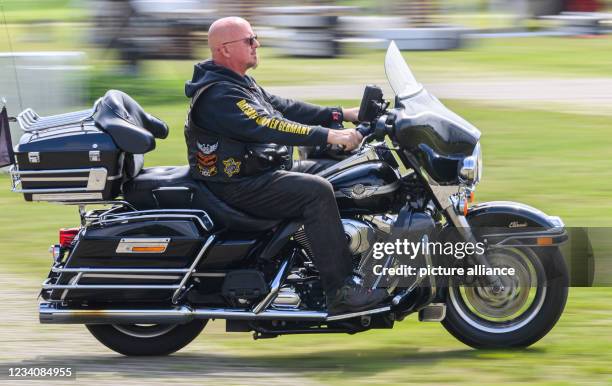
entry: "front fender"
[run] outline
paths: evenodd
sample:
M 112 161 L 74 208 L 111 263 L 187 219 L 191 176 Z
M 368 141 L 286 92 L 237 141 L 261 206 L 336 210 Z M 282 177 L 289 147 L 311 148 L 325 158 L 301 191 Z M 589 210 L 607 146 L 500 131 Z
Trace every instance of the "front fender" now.
M 554 228 L 564 228 L 564 223 L 558 216 L 550 216 L 539 210 L 525 204 L 507 201 L 492 201 L 474 205 L 469 208 L 466 218 L 472 227 L 486 227 L 505 228 L 519 232 L 521 228 L 543 228 L 547 229 Z
M 469 208 L 466 218 L 473 230 L 475 235 L 487 238 L 489 247 L 493 246 L 504 247 L 510 246 L 514 242 L 520 242 L 522 246 L 529 245 L 541 247 L 545 246 L 538 243 L 538 237 L 550 237 L 553 242 L 547 246 L 559 247 L 561 253 L 570 269 L 571 286 L 591 286 L 594 278 L 594 258 L 593 251 L 586 228 L 572 228 L 566 229 L 562 220 L 555 216 L 550 216 L 535 208 L 521 203 L 502 201 L 495 201 L 478 204 Z M 504 235 L 504 237 L 488 237 L 493 232 Z
M 466 217 L 474 235 L 481 239 L 486 239 L 489 248 L 516 246 L 531 246 L 535 247 L 550 246 L 558 246 L 567 241 L 568 237 L 561 219 L 555 216 L 549 216 L 537 209 L 520 203 L 501 201 L 496 201 L 475 205 L 469 209 Z

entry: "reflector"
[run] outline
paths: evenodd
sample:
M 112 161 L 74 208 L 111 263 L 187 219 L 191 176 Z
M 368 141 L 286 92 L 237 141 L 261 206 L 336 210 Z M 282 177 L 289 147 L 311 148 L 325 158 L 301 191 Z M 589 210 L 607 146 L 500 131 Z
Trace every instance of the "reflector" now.
M 163 246 L 158 246 L 154 247 L 152 246 L 146 247 L 140 246 L 142 247 L 135 246 L 131 248 L 133 252 L 149 252 L 153 253 L 156 252 L 163 253 L 167 247 Z
M 59 243 L 62 248 L 69 248 L 79 231 L 79 228 L 61 228 L 59 231 Z

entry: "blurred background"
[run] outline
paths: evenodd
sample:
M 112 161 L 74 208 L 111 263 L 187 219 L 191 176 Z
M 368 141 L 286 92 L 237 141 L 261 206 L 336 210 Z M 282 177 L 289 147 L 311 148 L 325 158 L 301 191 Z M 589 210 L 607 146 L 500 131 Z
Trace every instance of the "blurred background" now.
M 91 103 L 109 87 L 122 88 L 144 103 L 148 101 L 181 103 L 183 81 L 189 77 L 192 64 L 207 57 L 207 29 L 216 18 L 231 15 L 243 16 L 252 23 L 261 41 L 263 64 L 253 75 L 265 86 L 280 84 L 352 84 L 360 87 L 367 82 L 385 83 L 381 57 L 390 40 L 394 40 L 401 50 L 416 52 L 406 57 L 422 82 L 493 78 L 500 80 L 513 75 L 528 73 L 547 75 L 595 75 L 609 69 L 609 34 L 612 30 L 612 0 L 402 0 L 284 1 L 258 0 L 236 1 L 195 0 L 3 0 L 0 38 L 0 89 L 12 111 L 30 106 L 44 115 Z M 358 94 L 320 91 L 311 95 L 304 88 L 294 96 L 359 98 Z M 476 99 L 476 91 L 448 89 L 440 97 Z M 480 95 L 484 99 L 516 99 L 515 90 L 496 89 L 501 92 L 498 96 Z M 549 90 L 557 96 L 548 101 L 560 101 L 558 90 Z
M 276 94 L 326 105 L 358 106 L 365 84 L 379 84 L 388 100 L 393 98 L 384 73 L 384 49 L 394 39 L 418 80 L 446 105 L 481 129 L 485 171 L 477 192 L 477 201 L 506 200 L 520 201 L 562 218 L 568 226 L 596 227 L 608 235 L 612 220 L 612 0 L 344 0 L 340 1 L 68 0 L 0 0 L 0 101 L 3 96 L 10 116 L 30 106 L 42 116 L 87 108 L 110 88 L 126 91 L 148 111 L 169 123 L 172 133 L 145 157 L 146 166 L 187 164 L 183 125 L 188 105 L 183 83 L 192 76 L 193 64 L 208 57 L 206 30 L 215 18 L 238 14 L 251 22 L 261 41 L 259 68 L 250 72 L 265 89 Z M 610 288 L 572 288 L 566 312 L 552 332 L 530 350 L 477 352 L 458 343 L 437 324 L 418 324 L 413 317 L 390 331 L 374 331 L 354 336 L 289 337 L 253 342 L 247 334 L 223 334 L 223 324 L 212 323 L 203 335 L 177 357 L 147 361 L 118 357 L 101 347 L 79 326 L 42 326 L 37 323 L 36 294 L 50 263 L 45 249 L 56 241 L 58 228 L 79 225 L 75 208 L 43 203 L 25 203 L 20 195 L 11 193 L 8 175 L 0 173 L 0 319 L 1 362 L 16 365 L 74 365 L 82 377 L 117 383 L 118 379 L 202 383 L 202 374 L 215 382 L 236 383 L 362 384 L 366 383 L 473 384 L 475 379 L 485 384 L 565 385 L 570 384 L 612 384 L 612 308 Z M 610 250 L 610 246 L 594 245 L 595 253 Z M 13 127 L 14 143 L 19 137 L 19 128 Z

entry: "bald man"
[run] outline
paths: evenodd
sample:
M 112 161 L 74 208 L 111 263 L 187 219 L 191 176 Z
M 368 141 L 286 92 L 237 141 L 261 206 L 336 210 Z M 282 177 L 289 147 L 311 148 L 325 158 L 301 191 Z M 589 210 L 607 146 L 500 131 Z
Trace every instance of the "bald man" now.
M 292 218 L 303 220 L 306 234 L 312 247 L 313 261 L 319 271 L 322 285 L 326 293 L 328 312 L 332 314 L 360 311 L 374 307 L 387 297 L 385 290 L 370 290 L 360 287 L 358 279 L 352 276 L 352 258 L 348 249 L 332 186 L 327 180 L 314 174 L 330 164 L 308 160 L 292 163 L 290 146 L 323 146 L 327 144 L 341 145 L 350 150 L 358 146 L 363 138 L 355 129 L 333 130 L 328 128 L 344 120 L 357 121 L 358 109 L 328 108 L 270 95 L 245 73 L 258 65 L 257 49 L 260 45 L 252 28 L 246 20 L 236 17 L 218 19 L 210 27 L 208 36 L 212 59 L 196 64 L 192 80 L 186 83 L 186 94 L 191 100 L 191 107 L 186 120 L 185 134 L 192 177 L 206 182 L 208 188 L 231 206 L 257 217 L 277 219 Z

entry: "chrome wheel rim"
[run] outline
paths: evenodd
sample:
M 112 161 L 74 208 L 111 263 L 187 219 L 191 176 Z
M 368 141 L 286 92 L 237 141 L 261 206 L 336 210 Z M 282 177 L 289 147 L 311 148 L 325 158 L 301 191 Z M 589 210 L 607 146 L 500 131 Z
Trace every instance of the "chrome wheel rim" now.
M 165 334 L 169 332 L 174 329 L 178 325 L 174 324 L 122 324 L 120 325 L 114 324 L 113 327 L 124 334 L 134 337 L 139 338 L 152 338 L 160 336 Z
M 544 269 L 536 254 L 530 248 L 506 248 L 489 251 L 487 257 L 492 267 L 515 268 L 515 275 L 502 277 L 503 284 L 502 288 L 497 288 L 478 286 L 467 286 L 453 285 L 452 278 L 449 287 L 449 295 L 452 306 L 463 320 L 476 329 L 491 333 L 505 333 L 517 330 L 532 321 L 542 308 L 546 294 L 546 278 Z

